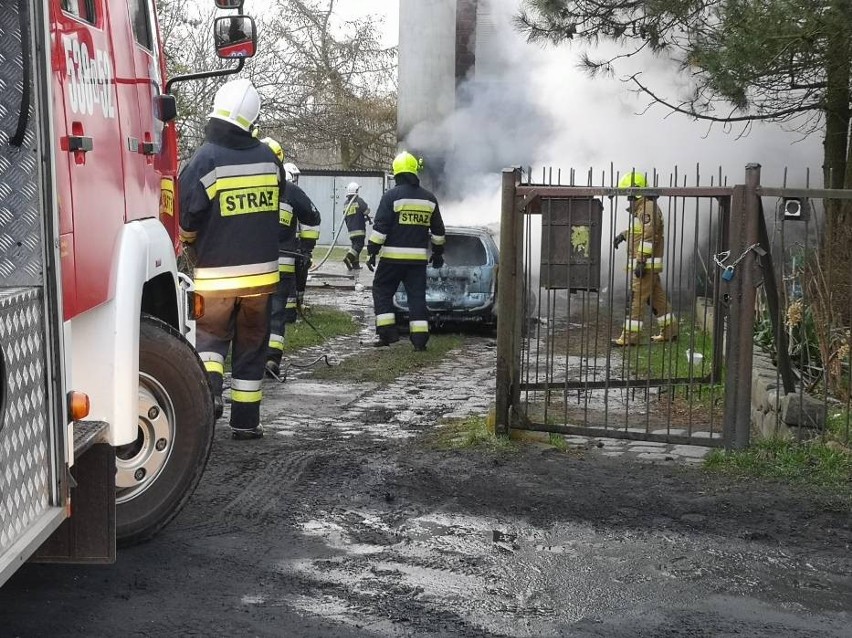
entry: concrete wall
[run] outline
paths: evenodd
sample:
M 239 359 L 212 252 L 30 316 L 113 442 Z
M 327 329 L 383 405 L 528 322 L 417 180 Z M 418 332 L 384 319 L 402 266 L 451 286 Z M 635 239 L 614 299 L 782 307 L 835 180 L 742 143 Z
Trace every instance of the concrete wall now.
M 398 116 L 398 140 L 404 140 L 415 126 L 422 123 L 439 123 L 455 109 L 456 67 L 456 30 L 457 0 L 411 0 L 400 3 L 399 27 Z
M 800 433 L 803 439 L 808 439 L 819 434 L 824 426 L 825 407 L 824 402 L 802 391 L 785 394 L 783 384 L 771 359 L 762 349 L 755 347 L 753 357 L 751 400 L 751 420 L 753 437 L 761 438 L 784 437 L 789 436 L 798 437 Z M 803 432 L 797 432 L 800 427 Z

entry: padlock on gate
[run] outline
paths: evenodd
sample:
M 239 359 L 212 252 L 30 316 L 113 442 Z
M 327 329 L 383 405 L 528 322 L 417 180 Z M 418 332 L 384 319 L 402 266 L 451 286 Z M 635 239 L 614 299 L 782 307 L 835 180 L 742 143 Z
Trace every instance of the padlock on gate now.
M 730 282 L 734 277 L 734 266 L 727 266 L 723 271 L 722 275 L 722 279 L 727 282 Z

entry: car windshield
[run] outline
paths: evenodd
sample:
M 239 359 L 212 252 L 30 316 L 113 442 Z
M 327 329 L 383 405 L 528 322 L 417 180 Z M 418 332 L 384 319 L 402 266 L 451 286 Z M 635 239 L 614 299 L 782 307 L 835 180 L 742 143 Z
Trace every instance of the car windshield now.
M 477 236 L 447 234 L 444 256 L 445 262 L 447 266 L 459 266 L 466 267 L 486 265 L 487 261 L 486 249 L 481 240 Z

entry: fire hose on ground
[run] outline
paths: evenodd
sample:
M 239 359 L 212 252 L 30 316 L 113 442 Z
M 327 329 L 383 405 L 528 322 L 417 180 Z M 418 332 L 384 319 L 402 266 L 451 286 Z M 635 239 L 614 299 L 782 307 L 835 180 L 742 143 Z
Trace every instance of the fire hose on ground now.
M 336 352 L 329 347 L 323 353 L 310 362 L 302 362 L 288 361 L 276 376 L 271 371 L 267 371 L 280 383 L 285 382 L 288 368 L 294 368 L 307 369 L 324 360 L 329 367 L 339 365 L 340 359 Z M 178 256 L 178 270 L 192 281 L 196 262 L 191 251 L 185 245 Z M 306 317 L 301 301 L 297 295 L 296 307 L 299 317 L 321 338 L 321 344 L 328 345 L 328 338 Z M 304 257 L 300 252 L 280 251 L 280 254 L 296 257 L 298 259 Z M 327 259 L 328 255 L 323 259 Z
M 290 368 L 308 369 L 314 366 L 324 360 L 327 366 L 332 367 L 340 364 L 340 359 L 336 352 L 328 345 L 328 339 L 307 317 L 302 304 L 301 299 L 297 294 L 296 299 L 296 309 L 299 316 L 321 339 L 321 345 L 327 346 L 325 351 L 314 359 L 308 362 L 301 362 L 285 360 L 277 375 L 268 369 L 267 371 L 274 379 L 280 383 L 284 383 L 287 377 L 287 373 Z M 279 251 L 279 254 L 293 256 L 297 259 L 304 258 L 303 254 L 298 252 L 284 251 Z
M 316 264 L 311 266 L 309 272 L 313 272 L 320 268 L 327 260 L 330 256 L 333 250 L 337 245 L 337 241 L 344 226 L 346 218 L 344 214 L 330 245 L 326 253 L 320 261 Z

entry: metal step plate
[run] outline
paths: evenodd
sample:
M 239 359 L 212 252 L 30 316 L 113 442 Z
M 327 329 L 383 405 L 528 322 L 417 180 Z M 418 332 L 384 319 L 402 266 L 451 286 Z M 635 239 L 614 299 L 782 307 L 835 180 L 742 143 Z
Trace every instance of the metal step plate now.
M 42 291 L 36 288 L 0 289 L 0 389 L 0 496 L 0 564 L 6 552 L 49 507 L 50 461 L 49 449 L 50 426 L 46 381 Z
M 106 442 L 106 437 L 109 427 L 108 423 L 100 421 L 74 421 L 74 459 L 79 458 L 84 452 L 97 443 L 102 443 Z

